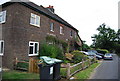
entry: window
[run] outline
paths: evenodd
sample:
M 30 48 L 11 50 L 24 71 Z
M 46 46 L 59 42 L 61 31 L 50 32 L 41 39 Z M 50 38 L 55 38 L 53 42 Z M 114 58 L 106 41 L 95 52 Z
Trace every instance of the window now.
M 6 19 L 6 11 L 1 11 L 0 14 L 0 23 L 5 23 Z
M 60 26 L 60 34 L 63 34 L 64 31 L 62 26 Z
M 32 13 L 31 14 L 30 24 L 36 26 L 40 27 L 40 16 L 36 15 Z
M 39 47 L 39 42 L 34 42 L 30 41 L 29 44 L 29 56 L 31 56 L 38 55 Z
M 70 32 L 70 36 L 72 37 L 73 36 L 72 29 Z
M 4 51 L 4 41 L 2 40 L 0 40 L 0 55 L 3 55 Z
M 50 31 L 54 32 L 54 23 L 50 23 Z

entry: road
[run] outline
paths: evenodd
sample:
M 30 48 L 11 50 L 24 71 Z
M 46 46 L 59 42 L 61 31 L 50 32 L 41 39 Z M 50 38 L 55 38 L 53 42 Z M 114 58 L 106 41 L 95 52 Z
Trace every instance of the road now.
M 120 71 L 119 73 L 120 69 L 120 61 L 119 63 L 120 59 L 120 57 L 119 59 L 117 55 L 113 55 L 113 60 L 103 60 L 100 66 L 97 67 L 92 74 L 93 75 L 89 78 L 91 79 L 101 79 L 102 81 L 107 80 L 114 80 L 117 81 L 115 80 L 119 81 L 118 80 L 120 77 Z

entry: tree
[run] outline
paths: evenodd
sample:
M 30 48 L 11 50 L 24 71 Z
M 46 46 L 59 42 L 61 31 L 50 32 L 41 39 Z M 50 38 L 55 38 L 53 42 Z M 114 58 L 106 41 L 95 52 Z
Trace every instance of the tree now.
M 120 28 L 117 32 L 117 36 L 118 44 L 120 44 Z
M 92 47 L 97 48 L 110 50 L 108 51 L 114 51 L 115 49 L 114 48 L 116 44 L 115 45 L 116 39 L 116 34 L 115 30 L 114 30 L 109 27 L 108 28 L 104 22 L 103 24 L 98 27 L 97 30 L 100 32 L 98 34 L 94 34 L 94 36 L 92 36 L 93 41 L 92 39 L 93 42 Z
M 87 51 L 85 50 L 91 49 L 89 48 L 91 47 L 84 43 L 87 41 L 83 41 L 82 48 L 82 50 Z

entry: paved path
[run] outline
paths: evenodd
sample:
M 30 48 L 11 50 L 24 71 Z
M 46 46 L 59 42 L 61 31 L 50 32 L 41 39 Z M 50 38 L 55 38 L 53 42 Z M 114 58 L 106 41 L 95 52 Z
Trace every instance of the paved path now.
M 95 69 L 91 77 L 89 78 L 92 79 L 101 79 L 102 81 L 106 79 L 106 80 L 109 79 L 109 80 L 112 79 L 112 80 L 115 79 L 119 79 L 120 77 L 120 72 L 117 71 L 120 71 L 120 61 L 119 63 L 120 60 L 117 55 L 113 55 L 113 60 L 104 60 L 99 67 Z M 118 67 L 119 67 L 119 68 L 118 69 Z

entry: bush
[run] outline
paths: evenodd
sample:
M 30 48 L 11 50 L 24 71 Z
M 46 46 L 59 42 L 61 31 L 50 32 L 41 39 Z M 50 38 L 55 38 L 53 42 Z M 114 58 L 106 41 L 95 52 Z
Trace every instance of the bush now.
M 99 53 L 105 54 L 110 52 L 109 51 L 105 49 L 98 49 L 96 51 Z
M 57 38 L 53 36 L 49 35 L 47 36 L 46 37 L 46 42 L 52 42 L 52 43 L 57 45 L 60 46 L 62 45 L 63 50 L 64 54 L 67 50 L 68 45 L 65 41 L 61 40 L 60 40 Z
M 85 59 L 85 55 L 81 52 L 77 50 L 76 51 L 72 51 L 74 52 L 70 53 L 74 55 L 73 59 L 74 63 L 78 63 L 82 61 L 82 59 Z
M 17 67 L 18 69 L 18 67 L 21 68 L 28 69 L 29 65 L 28 63 L 22 63 L 18 62 Z
M 41 44 L 40 48 L 40 52 L 39 56 L 47 56 L 53 58 L 63 59 L 63 53 L 62 49 L 61 49 L 56 45 L 51 45 L 44 43 L 42 44 Z

